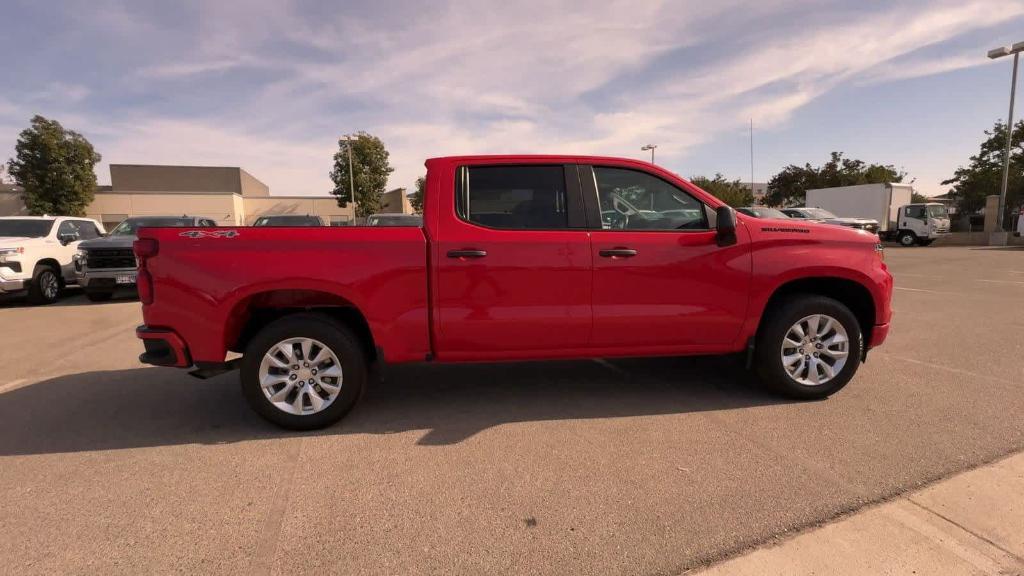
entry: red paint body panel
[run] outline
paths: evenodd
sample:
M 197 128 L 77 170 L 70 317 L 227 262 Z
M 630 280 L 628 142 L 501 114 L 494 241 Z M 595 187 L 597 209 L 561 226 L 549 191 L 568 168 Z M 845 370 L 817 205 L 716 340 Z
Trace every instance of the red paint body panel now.
M 171 328 L 185 340 L 194 362 L 221 362 L 247 319 L 251 303 L 271 307 L 297 307 L 321 305 L 351 305 L 363 313 L 378 346 L 384 349 L 388 362 L 422 360 L 430 351 L 427 318 L 426 240 L 420 228 L 298 227 L 294 228 L 240 227 L 216 230 L 236 230 L 235 236 L 189 238 L 180 235 L 189 230 L 180 228 L 143 228 L 139 237 L 158 240 L 159 254 L 146 261 L 154 283 L 154 303 L 142 307 L 146 326 Z
M 873 296 L 877 326 L 871 332 L 871 346 L 882 343 L 889 327 L 892 278 L 873 249 L 878 239 L 865 233 L 835 226 L 763 220 L 737 215 L 737 242 L 730 246 L 718 247 L 714 231 L 496 230 L 464 222 L 455 215 L 454 180 L 457 166 L 476 164 L 566 164 L 622 166 L 650 172 L 686 190 L 713 209 L 722 203 L 681 178 L 649 163 L 624 159 L 569 156 L 476 156 L 429 159 L 423 228 L 205 228 L 206 234 L 188 235 L 189 229 L 143 228 L 138 236 L 156 240 L 160 249 L 145 264 L 153 279 L 154 300 L 142 308 L 146 326 L 177 333 L 194 362 L 222 362 L 253 312 L 263 308 L 350 307 L 365 317 L 375 344 L 388 362 L 422 361 L 429 356 L 442 361 L 486 361 L 530 359 L 724 353 L 743 350 L 755 331 L 772 293 L 788 281 L 808 277 L 842 278 L 862 284 Z M 638 250 L 635 258 L 600 258 L 600 250 L 624 246 Z M 480 259 L 448 258 L 449 250 L 485 250 L 488 256 Z

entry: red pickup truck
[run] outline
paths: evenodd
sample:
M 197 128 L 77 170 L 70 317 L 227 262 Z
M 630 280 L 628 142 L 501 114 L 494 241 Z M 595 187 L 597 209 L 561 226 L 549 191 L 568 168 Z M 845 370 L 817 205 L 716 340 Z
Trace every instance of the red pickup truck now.
M 744 353 L 763 380 L 781 392 L 799 398 L 823 398 L 842 388 L 853 376 L 869 348 L 880 345 L 888 335 L 892 282 L 876 235 L 842 227 L 743 216 L 675 174 L 645 162 L 615 158 L 568 156 L 468 156 L 428 159 L 423 227 L 325 227 L 143 228 L 134 247 L 139 262 L 138 285 L 145 323 L 136 330 L 146 347 L 140 359 L 148 364 L 192 368 L 200 377 L 240 367 L 243 394 L 258 413 L 281 426 L 298 429 L 320 428 L 338 420 L 359 400 L 373 363 L 510 361 L 540 359 Z M 243 357 L 226 363 L 228 351 L 241 352 Z

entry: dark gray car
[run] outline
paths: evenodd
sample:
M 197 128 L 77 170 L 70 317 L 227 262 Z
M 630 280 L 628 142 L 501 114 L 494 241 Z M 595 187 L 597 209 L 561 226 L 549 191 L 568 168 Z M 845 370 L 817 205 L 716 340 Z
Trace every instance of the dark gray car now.
M 133 252 L 133 244 L 136 238 L 137 230 L 142 227 L 197 227 L 216 226 L 215 221 L 206 217 L 184 216 L 144 216 L 129 218 L 123 221 L 106 236 L 80 243 L 74 259 L 75 274 L 79 285 L 83 288 L 88 299 L 92 301 L 105 301 L 110 299 L 118 288 L 135 288 L 137 273 L 137 265 Z

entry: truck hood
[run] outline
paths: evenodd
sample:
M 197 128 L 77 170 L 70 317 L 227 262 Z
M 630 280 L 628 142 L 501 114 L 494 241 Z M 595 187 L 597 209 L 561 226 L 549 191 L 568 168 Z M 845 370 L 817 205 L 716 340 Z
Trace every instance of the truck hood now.
M 79 244 L 79 249 L 91 249 L 110 248 L 115 249 L 128 248 L 132 248 L 135 240 L 135 236 L 125 236 L 111 236 L 98 238 L 84 241 Z

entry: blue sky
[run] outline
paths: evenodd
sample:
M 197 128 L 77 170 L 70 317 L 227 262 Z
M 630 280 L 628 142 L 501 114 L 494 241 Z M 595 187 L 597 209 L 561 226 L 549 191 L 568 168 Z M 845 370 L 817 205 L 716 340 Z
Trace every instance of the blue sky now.
M 768 0 L 763 1 L 483 2 L 424 1 L 318 2 L 253 0 L 249 2 L 6 1 L 0 26 L 0 54 L 4 54 L 0 101 L 0 158 L 11 157 L 17 134 L 35 113 L 51 117 L 88 136 L 105 159 L 97 171 L 101 183 L 109 182 L 108 162 L 242 166 L 272 187 L 274 194 L 324 194 L 332 187 L 327 175 L 338 135 L 363 129 L 381 137 L 392 153 L 392 186 L 411 186 L 427 157 L 463 153 L 590 153 L 645 158 L 641 145 L 657 143 L 657 162 L 685 176 L 721 172 L 730 178 L 750 179 L 748 122 L 753 118 L 755 178 L 763 182 L 787 163 L 822 163 L 833 149 L 867 161 L 893 163 L 907 171 L 924 194 L 943 193 L 940 183 L 977 148 L 984 130 L 1007 113 L 1010 60 L 986 60 L 988 48 L 1024 40 L 1024 2 L 979 0 L 907 2 Z

